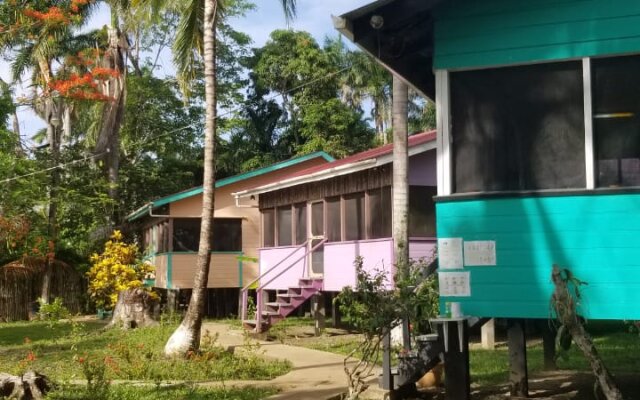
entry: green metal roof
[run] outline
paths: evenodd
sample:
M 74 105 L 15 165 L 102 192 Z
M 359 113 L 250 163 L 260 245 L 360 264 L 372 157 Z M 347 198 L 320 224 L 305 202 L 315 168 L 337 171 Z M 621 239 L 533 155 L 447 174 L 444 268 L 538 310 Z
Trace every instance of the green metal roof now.
M 216 181 L 215 187 L 219 188 L 251 178 L 259 176 L 295 165 L 317 158 L 324 158 L 328 163 L 336 160 L 324 151 L 319 151 L 312 153 L 297 157 L 265 167 L 254 170 L 241 174 L 221 179 Z M 126 218 L 129 222 L 137 219 L 147 214 L 149 210 L 203 193 L 203 187 L 200 186 L 167 196 L 148 203 L 129 214 Z

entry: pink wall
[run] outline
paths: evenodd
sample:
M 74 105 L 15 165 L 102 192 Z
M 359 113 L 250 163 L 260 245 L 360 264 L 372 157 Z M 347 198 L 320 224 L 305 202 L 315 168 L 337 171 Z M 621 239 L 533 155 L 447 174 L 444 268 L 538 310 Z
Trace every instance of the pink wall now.
M 324 248 L 324 291 L 338 291 L 347 286 L 355 286 L 356 280 L 356 273 L 354 263 L 357 256 L 363 256 L 363 268 L 368 272 L 385 271 L 388 289 L 393 288 L 393 277 L 395 273 L 395 267 L 393 263 L 393 242 L 391 238 L 383 239 L 325 243 Z M 293 264 L 291 268 L 266 286 L 265 289 L 286 289 L 297 285 L 300 278 L 307 276 L 307 257 L 303 257 L 306 251 L 305 247 L 299 249 L 295 247 L 264 248 L 259 250 L 260 257 L 259 262 L 261 274 L 279 264 L 276 268 L 260 281 L 264 284 Z M 434 256 L 435 239 L 411 239 L 409 247 L 411 258 L 417 261 L 422 258 L 429 260 Z M 285 261 L 280 263 L 287 255 L 292 255 Z M 297 260 L 302 256 L 303 260 Z
M 260 284 L 263 285 L 291 266 L 292 267 L 264 287 L 266 289 L 274 290 L 277 289 L 286 289 L 289 287 L 298 286 L 299 279 L 307 275 L 307 256 L 303 257 L 307 251 L 306 247 L 290 246 L 292 247 L 265 248 L 259 249 L 259 270 L 261 275 L 267 271 L 271 270 L 265 277 L 261 279 Z M 281 261 L 290 255 L 283 263 Z
M 419 186 L 437 186 L 436 163 L 436 150 L 432 150 L 409 157 L 409 184 Z
M 409 247 L 410 254 L 410 258 L 416 261 L 423 259 L 428 262 L 432 260 L 435 256 L 435 252 L 436 244 L 435 239 L 411 239 Z
M 375 240 L 342 242 L 329 243 L 325 244 L 324 265 L 324 290 L 329 291 L 339 291 L 346 286 L 354 286 L 356 281 L 356 275 L 354 263 L 357 256 L 362 256 L 364 270 L 370 273 L 377 271 L 384 271 L 387 278 L 387 284 L 390 289 L 393 285 L 393 277 L 395 270 L 393 263 L 393 244 L 392 239 L 379 239 Z

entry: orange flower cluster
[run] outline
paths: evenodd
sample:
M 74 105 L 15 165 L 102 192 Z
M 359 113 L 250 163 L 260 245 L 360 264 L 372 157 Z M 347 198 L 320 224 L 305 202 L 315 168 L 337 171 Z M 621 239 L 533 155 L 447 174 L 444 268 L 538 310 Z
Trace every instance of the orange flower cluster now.
M 86 73 L 81 76 L 73 73 L 68 79 L 55 80 L 49 83 L 50 88 L 58 92 L 60 96 L 80 100 L 105 101 L 113 100 L 114 99 L 101 93 L 98 85 L 98 81 L 104 80 L 108 77 L 114 76 L 115 77 L 119 76 L 117 71 L 104 68 L 96 68 L 94 71 Z M 95 73 L 93 72 L 99 70 Z
M 69 24 L 69 19 L 65 12 L 59 7 L 54 6 L 49 8 L 46 12 L 42 12 L 28 8 L 23 11 L 23 14 L 28 17 L 34 19 L 50 24 L 54 25 L 59 24 Z
M 78 13 L 80 10 L 82 6 L 84 6 L 88 5 L 91 1 L 87 0 L 72 0 L 70 6 L 70 10 L 75 13 Z

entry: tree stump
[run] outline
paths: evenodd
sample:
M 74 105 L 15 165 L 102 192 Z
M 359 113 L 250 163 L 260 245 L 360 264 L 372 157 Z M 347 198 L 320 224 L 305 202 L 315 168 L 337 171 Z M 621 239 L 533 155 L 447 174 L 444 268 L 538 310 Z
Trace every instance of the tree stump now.
M 21 376 L 16 376 L 5 373 L 0 373 L 0 398 L 7 398 L 21 400 L 36 400 L 45 399 L 46 394 L 51 390 L 51 384 L 48 378 L 45 376 L 33 371 L 28 371 Z
M 140 327 L 154 326 L 159 323 L 153 319 L 152 314 L 156 301 L 147 290 L 138 288 L 134 289 L 130 289 L 120 292 L 118 296 L 118 300 L 114 309 L 112 319 L 106 328 L 111 328 L 116 326 L 120 326 L 125 329 L 134 329 Z

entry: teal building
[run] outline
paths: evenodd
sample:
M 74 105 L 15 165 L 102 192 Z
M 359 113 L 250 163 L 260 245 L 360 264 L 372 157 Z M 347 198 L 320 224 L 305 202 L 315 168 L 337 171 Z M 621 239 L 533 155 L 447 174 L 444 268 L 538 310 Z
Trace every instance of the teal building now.
M 438 194 L 436 198 L 442 303 L 460 302 L 463 314 L 481 317 L 524 318 L 549 318 L 553 287 L 550 276 L 553 263 L 569 269 L 587 285 L 582 288 L 581 314 L 588 319 L 640 320 L 640 187 L 640 2 L 633 0 L 381 0 L 333 20 L 339 30 L 417 90 L 435 101 L 438 113 Z

